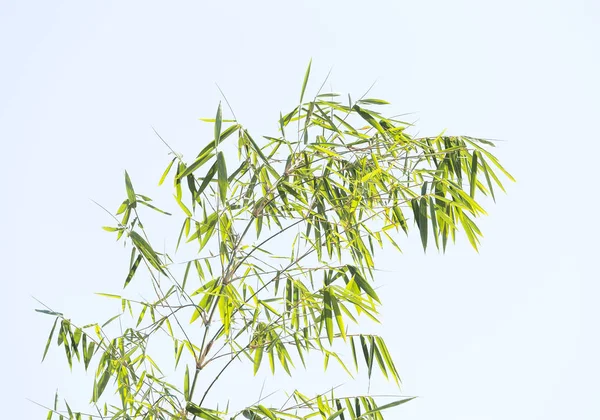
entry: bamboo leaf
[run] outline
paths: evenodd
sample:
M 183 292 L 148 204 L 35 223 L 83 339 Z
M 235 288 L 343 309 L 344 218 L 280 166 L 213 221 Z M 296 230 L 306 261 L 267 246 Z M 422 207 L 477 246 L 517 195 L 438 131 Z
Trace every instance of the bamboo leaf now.
M 335 412 L 326 419 L 329 420 L 333 420 L 341 416 L 342 420 L 343 420 L 343 414 L 345 410 L 345 409 L 342 408 Z
M 359 106 L 355 105 L 351 108 L 356 112 L 370 125 L 376 129 L 379 133 L 384 134 L 385 134 L 385 131 L 377 120 L 371 115 Z
M 61 317 L 64 315 L 61 313 L 49 310 L 41 309 L 35 309 L 35 311 L 41 313 L 53 316 L 57 316 Z
M 380 301 L 375 291 L 368 282 L 359 272 L 355 267 L 351 265 L 346 265 L 351 274 L 353 279 L 360 289 L 366 293 L 376 301 L 380 303 Z
M 59 318 L 57 317 L 54 322 L 50 333 L 45 347 L 42 359 L 42 363 L 43 362 L 47 354 L 53 335 Z
M 493 200 L 494 200 L 495 203 L 495 198 L 493 186 L 490 176 L 489 169 L 486 163 L 483 159 L 479 151 L 477 151 L 473 153 L 475 153 L 479 154 L 479 159 L 481 163 L 488 187 Z
M 330 295 L 330 300 L 333 310 L 334 315 L 341 335 L 344 341 L 346 340 L 346 333 L 342 314 L 341 313 L 340 306 L 337 299 L 330 287 L 329 291 Z
M 333 342 L 333 337 L 334 333 L 333 329 L 332 310 L 332 305 L 331 300 L 332 298 L 331 289 L 328 287 L 323 290 L 323 300 L 324 304 L 323 315 L 323 319 L 325 323 L 328 340 L 331 345 Z
M 433 197 L 429 197 L 430 216 L 432 224 L 432 229 L 436 247 L 439 251 L 439 233 L 437 219 L 437 214 Z
M 256 348 L 254 356 L 254 375 L 256 375 L 260 367 L 261 362 L 262 360 L 263 352 L 263 348 L 264 347 L 260 346 Z
M 158 184 L 159 186 L 162 185 L 177 158 L 173 158 L 165 170 L 160 179 Z
M 97 384 L 95 384 L 93 402 L 97 402 L 103 393 L 110 377 L 110 371 L 107 367 L 104 371 Z
M 140 252 L 137 257 L 130 269 L 126 279 L 123 287 L 125 288 L 130 282 L 135 274 L 136 271 L 142 259 L 142 255 Z
M 427 205 L 427 198 L 420 198 L 418 218 L 419 221 L 418 226 L 420 233 L 421 240 L 424 251 L 425 251 L 427 247 L 428 235 L 428 228 Z
M 177 175 L 177 178 L 180 179 L 186 177 L 190 175 L 195 171 L 202 166 L 211 159 L 214 155 L 214 153 L 210 153 L 210 150 L 201 155 L 188 167 L 184 171 Z
M 174 196 L 174 197 L 177 203 L 188 218 L 190 218 L 192 217 L 192 213 L 187 207 L 181 200 L 180 198 L 175 195 Z
M 474 199 L 477 182 L 478 160 L 478 154 L 475 150 L 472 155 L 471 168 L 470 181 L 470 197 Z
M 161 263 L 156 253 L 143 237 L 133 230 L 131 233 L 130 231 L 130 236 L 134 244 L 139 251 L 147 260 L 151 265 L 162 273 L 166 274 L 161 266 Z
M 356 102 L 360 103 L 378 105 L 385 105 L 390 104 L 389 102 L 381 99 L 366 98 L 368 99 L 362 99 Z
M 409 397 L 411 398 L 406 398 L 389 403 L 375 408 L 366 412 L 359 417 L 357 417 L 361 419 L 371 415 L 387 409 L 392 408 L 410 401 L 416 398 L 417 397 Z
M 317 145 L 312 144 L 309 146 L 315 150 L 319 151 L 333 157 L 340 158 L 342 158 L 342 156 L 326 147 L 324 147 Z
M 350 337 L 350 341 L 353 359 L 355 366 L 355 367 L 358 372 L 358 362 L 357 357 L 354 340 L 354 337 Z
M 222 116 L 222 112 L 221 103 L 219 103 L 215 119 L 214 130 L 214 136 L 215 146 L 218 146 L 220 142 L 221 136 Z
M 259 404 L 258 407 L 260 411 L 264 414 L 271 420 L 278 420 L 273 413 L 269 409 L 264 406 Z
M 184 395 L 185 401 L 189 401 L 190 399 L 190 395 L 189 390 L 190 392 L 189 373 L 189 366 L 186 365 L 186 369 L 184 377 Z
M 139 201 L 139 203 L 152 209 L 158 212 L 166 215 L 171 216 L 171 213 L 164 211 L 144 201 Z M 123 229 L 118 229 L 121 230 Z
M 199 406 L 191 402 L 187 402 L 186 408 L 187 412 L 195 416 L 197 416 L 201 419 L 208 420 L 221 420 L 221 418 L 211 413 L 212 410 L 210 411 Z
M 135 208 L 136 202 L 136 195 L 133 188 L 131 180 L 126 170 L 125 172 L 125 178 L 126 190 L 128 198 L 129 203 L 131 207 L 131 208 Z
M 228 181 L 227 174 L 226 164 L 223 152 L 219 152 L 217 156 L 217 163 L 218 181 L 220 197 L 223 204 L 225 204 L 227 196 Z
M 306 70 L 303 82 L 302 87 L 300 98 L 300 104 L 302 104 L 305 92 L 309 78 L 312 62 L 312 58 L 311 58 L 308 65 L 307 70 Z
M 119 295 L 105 293 L 101 293 L 97 292 L 96 295 L 105 297 L 113 299 L 121 299 L 123 298 Z
M 217 171 L 217 162 L 215 162 L 208 171 L 203 180 L 198 190 L 198 191 L 197 195 L 200 196 L 204 191 L 208 185 L 212 180 Z
M 136 326 L 137 327 L 140 325 L 144 318 L 146 311 L 148 307 L 147 305 L 144 305 L 141 311 L 137 321 Z

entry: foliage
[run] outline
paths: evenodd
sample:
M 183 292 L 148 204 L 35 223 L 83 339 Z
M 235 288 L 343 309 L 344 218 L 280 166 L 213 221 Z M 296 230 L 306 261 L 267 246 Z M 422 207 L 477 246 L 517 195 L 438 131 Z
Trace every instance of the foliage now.
M 396 236 L 416 225 L 424 249 L 433 244 L 442 252 L 460 229 L 476 250 L 482 235 L 473 219 L 486 213 L 476 199 L 477 193 L 494 196 L 494 188 L 504 189 L 497 173 L 512 179 L 490 152 L 491 142 L 464 136 L 412 137 L 407 131 L 411 124 L 381 115 L 375 108 L 387 104 L 384 100 L 364 98 L 354 101 L 334 93 L 317 93 L 311 101 L 304 101 L 310 65 L 302 86 L 299 106 L 279 118 L 279 135 L 256 140 L 236 119 L 224 120 L 220 104 L 214 119 L 206 120 L 214 125 L 214 137 L 190 163 L 175 152 L 158 185 L 172 177 L 175 199 L 183 217 L 175 248 L 194 246 L 194 259 L 183 263 L 185 270 L 167 253 L 159 253 L 141 216 L 146 209 L 168 214 L 153 205 L 151 198 L 137 193 L 129 175 L 125 173 L 126 197 L 116 212 L 115 226 L 103 227 L 131 246 L 130 268 L 122 287 L 126 288 L 144 268 L 155 296 L 153 300 L 134 300 L 120 295 L 102 294 L 121 301 L 121 313 L 103 324 L 78 325 L 53 310 L 39 310 L 55 317 L 44 353 L 44 358 L 54 338 L 63 347 L 70 368 L 74 359 L 95 372 L 91 403 L 95 411 L 89 417 L 117 419 L 295 419 L 315 417 L 325 419 L 382 419 L 382 411 L 410 400 L 404 397 L 383 405 L 370 396 L 342 397 L 332 391 L 310 396 L 295 390 L 283 408 L 268 407 L 259 403 L 229 414 L 207 398 L 208 392 L 235 360 L 248 359 L 248 370 L 255 374 L 265 363 L 273 373 L 279 367 L 289 374 L 312 353 L 321 354 L 326 368 L 332 360 L 348 372 L 365 367 L 370 378 L 375 369 L 398 385 L 401 379 L 383 338 L 357 329 L 360 316 L 378 321 L 379 298 L 373 286 L 375 248 L 387 243 L 400 250 Z M 170 378 L 147 351 L 151 339 L 171 341 L 176 370 L 184 372 L 182 387 L 166 382 Z M 201 390 L 197 377 L 209 365 L 219 365 L 218 374 Z M 83 418 L 69 407 L 59 413 L 58 396 L 48 416 Z M 129 316 L 131 325 L 112 337 L 108 325 L 118 318 L 125 325 Z M 340 344 L 351 349 L 352 359 L 344 360 L 336 350 Z M 193 363 L 180 363 L 183 354 L 188 354 Z M 237 148 L 237 160 L 225 148 Z

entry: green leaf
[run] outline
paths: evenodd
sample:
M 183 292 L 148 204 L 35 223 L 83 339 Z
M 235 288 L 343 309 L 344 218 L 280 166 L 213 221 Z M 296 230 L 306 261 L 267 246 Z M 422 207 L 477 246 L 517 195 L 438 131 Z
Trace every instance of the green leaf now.
M 360 338 L 361 340 L 361 344 L 363 352 L 367 366 L 368 373 L 368 377 L 371 378 L 374 356 L 373 351 L 374 353 L 374 343 L 371 336 L 370 338 L 369 336 L 369 340 L 371 344 L 370 351 L 365 338 L 361 334 Z
M 254 360 L 254 375 L 256 375 L 260 367 L 261 361 L 262 361 L 263 351 L 264 351 L 262 345 L 261 345 L 255 349 Z
M 49 310 L 41 309 L 35 309 L 36 312 L 43 313 L 48 315 L 61 317 L 64 315 L 61 313 Z
M 330 287 L 328 287 L 323 290 L 323 297 L 324 307 L 322 315 L 325 323 L 328 340 L 331 345 L 333 342 L 333 337 L 334 333 L 333 329 L 332 310 L 332 301 L 331 303 L 332 296 Z
M 216 145 L 217 147 L 220 142 L 221 135 L 222 119 L 222 112 L 221 103 L 219 103 L 215 119 L 214 131 L 214 135 L 215 147 Z
M 408 233 L 408 226 L 406 220 L 400 207 L 395 205 L 392 209 L 394 215 L 395 221 L 395 222 L 399 224 L 405 233 Z
M 246 409 L 242 411 L 242 415 L 247 419 L 254 420 L 263 420 L 257 414 L 247 409 Z
M 340 409 L 328 417 L 327 420 L 333 420 L 341 416 L 343 420 L 343 412 L 346 410 L 342 408 L 343 409 Z
M 489 171 L 490 171 L 486 163 L 483 159 L 479 151 L 473 153 L 476 153 L 479 155 L 479 159 L 481 162 L 489 191 L 495 203 L 495 196 L 492 182 L 491 181 L 490 175 Z
M 160 179 L 158 184 L 159 186 L 162 185 L 167 176 L 171 169 L 173 164 L 176 160 L 176 158 L 173 158 L 162 175 Z
M 137 327 L 140 325 L 144 318 L 146 311 L 148 307 L 148 305 L 144 305 L 141 311 L 137 321 L 136 326 Z
M 377 105 L 385 105 L 390 104 L 389 102 L 381 99 L 377 99 L 370 98 L 366 99 L 362 99 L 356 102 L 361 103 Z
M 175 358 L 175 368 L 177 368 L 184 346 L 184 345 L 183 341 L 179 346 L 178 348 L 176 345 Z
M 372 336 L 371 340 L 372 346 L 372 351 L 379 366 L 381 371 L 386 379 L 388 379 L 388 372 L 387 374 L 386 364 L 385 364 L 380 351 L 377 345 Z
M 363 109 L 357 105 L 355 105 L 351 108 L 356 112 L 370 125 L 376 129 L 379 133 L 384 134 L 385 134 L 385 131 L 377 120 L 371 115 Z
M 199 118 L 199 120 L 205 122 L 210 123 L 214 123 L 216 120 L 216 118 Z M 234 119 L 221 119 L 222 123 L 229 123 L 236 122 L 236 120 Z M 223 138 L 223 135 L 221 135 L 221 138 Z
M 336 321 L 337 324 L 341 335 L 344 341 L 346 340 L 346 333 L 342 314 L 341 313 L 339 304 L 337 299 L 333 293 L 333 292 L 330 288 L 330 295 L 331 303 Z
M 177 176 L 179 180 L 180 179 L 192 174 L 192 173 L 203 165 L 214 156 L 214 153 L 211 153 L 209 149 L 208 151 L 198 157 L 193 163 Z
M 478 168 L 478 154 L 475 150 L 472 155 L 471 168 L 470 181 L 470 197 L 474 199 L 477 181 L 477 177 L 476 179 Z
M 311 58 L 308 65 L 304 78 L 301 93 L 300 100 L 300 104 L 302 104 L 306 88 L 309 78 L 312 62 L 312 58 Z
M 221 143 L 232 134 L 237 130 L 242 127 L 238 124 L 234 124 L 222 132 L 220 136 L 220 143 Z M 214 139 L 210 143 L 202 149 L 198 155 L 198 159 L 199 158 L 208 154 L 212 152 L 216 148 L 216 143 Z M 223 120 L 223 122 L 229 122 L 229 120 Z M 211 122 L 215 122 L 217 120 L 210 120 Z
M 310 147 L 316 150 L 326 154 L 330 156 L 338 158 L 342 158 L 342 156 L 326 147 L 318 146 L 320 145 L 311 144 Z
M 273 374 L 275 374 L 274 352 L 272 345 L 268 350 L 269 363 L 272 375 Z
M 123 287 L 125 288 L 129 283 L 132 279 L 142 259 L 142 255 L 140 252 L 137 257 L 130 269 L 126 279 Z
M 199 406 L 191 402 L 187 402 L 186 409 L 189 413 L 199 417 L 200 418 L 206 420 L 221 420 L 220 417 L 213 415 L 210 411 Z
M 93 401 L 96 402 L 98 401 L 105 389 L 109 379 L 110 379 L 110 372 L 109 368 L 106 368 L 97 384 L 95 384 L 94 391 Z
M 271 420 L 278 420 L 273 413 L 269 409 L 264 406 L 259 404 L 258 407 L 260 411 L 264 414 Z
M 189 379 L 189 366 L 186 365 L 186 369 L 184 379 L 184 395 L 185 401 L 189 401 L 190 399 L 190 395 L 189 390 L 190 392 L 189 384 L 190 386 Z
M 204 191 L 208 185 L 212 180 L 217 171 L 217 162 L 215 162 L 208 171 L 203 180 L 198 190 L 198 196 L 200 196 Z
M 217 156 L 217 161 L 218 183 L 220 196 L 222 204 L 225 204 L 226 200 L 227 191 L 228 185 L 227 171 L 226 164 L 223 152 L 219 152 Z
M 96 292 L 95 294 L 99 296 L 101 296 L 113 299 L 121 299 L 123 298 L 119 295 L 104 293 Z
M 137 200 L 136 199 L 136 195 L 133 188 L 131 180 L 126 170 L 125 173 L 125 178 L 126 190 L 128 198 L 131 208 L 135 208 Z
M 355 366 L 355 367 L 358 372 L 358 362 L 357 357 L 354 340 L 352 336 L 351 335 L 350 340 L 351 347 L 353 359 Z
M 152 266 L 163 274 L 166 274 L 161 266 L 161 263 L 156 253 L 141 235 L 134 231 L 130 232 L 130 236 L 133 242 L 136 247 L 140 252 Z
M 86 352 L 86 356 L 84 356 L 84 361 L 85 369 L 87 370 L 88 367 L 92 357 L 93 356 L 96 343 L 92 341 L 91 341 L 88 346 Z
M 422 245 L 425 251 L 427 247 L 428 233 L 428 228 L 427 205 L 427 198 L 421 198 L 419 205 L 419 212 L 418 216 L 419 218 L 419 222 L 418 226 L 419 228 Z
M 409 397 L 411 398 L 406 398 L 389 403 L 375 408 L 362 414 L 360 418 L 366 418 L 372 414 L 391 408 L 392 408 L 410 401 L 416 398 L 417 397 Z
M 376 341 L 378 345 L 379 350 L 395 381 L 398 386 L 400 386 L 400 377 L 390 354 L 385 343 L 381 337 L 376 337 Z
M 190 218 L 192 217 L 192 213 L 191 212 L 187 207 L 181 200 L 181 199 L 174 195 L 174 197 L 176 201 L 180 207 L 183 212 L 185 213 L 188 218 Z
M 154 210 L 158 212 L 166 215 L 171 216 L 171 213 L 167 212 L 156 207 L 144 201 L 140 201 L 139 203 Z M 121 230 L 123 229 L 118 229 Z
M 102 327 L 103 328 L 108 325 L 115 320 L 121 316 L 121 314 L 119 314 L 112 317 L 103 324 Z
M 356 267 L 350 265 L 346 265 L 351 274 L 354 280 L 358 287 L 366 293 L 376 301 L 380 303 L 380 301 L 375 291 L 371 286 L 367 280 L 360 274 Z
M 435 207 L 435 203 L 433 197 L 430 196 L 429 198 L 430 216 L 431 218 L 433 235 L 435 240 L 436 247 L 439 251 L 439 234 L 437 220 L 437 216 Z
M 45 347 L 42 359 L 42 363 L 43 362 L 47 354 L 53 335 L 59 318 L 57 317 L 54 322 Z
M 69 418 L 72 419 L 74 418 L 74 415 L 67 401 L 65 399 L 65 404 L 67 408 L 67 410 L 69 414 Z
M 252 147 L 254 150 L 265 163 L 265 164 L 269 165 L 269 161 L 264 154 L 260 148 L 249 134 L 247 130 L 244 130 L 244 134 L 246 138 L 250 143 Z

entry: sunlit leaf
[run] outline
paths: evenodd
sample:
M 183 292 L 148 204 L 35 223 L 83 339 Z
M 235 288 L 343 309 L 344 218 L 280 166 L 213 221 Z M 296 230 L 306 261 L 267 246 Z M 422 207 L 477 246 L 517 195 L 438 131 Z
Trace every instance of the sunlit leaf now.
M 128 198 L 129 203 L 132 208 L 135 208 L 136 202 L 137 202 L 136 197 L 136 195 L 133 188 L 131 180 L 126 170 L 125 172 L 125 176 L 126 190 Z
M 222 115 L 222 110 L 220 102 L 219 104 L 215 118 L 214 131 L 214 138 L 215 144 L 217 147 L 220 142 L 221 137 Z
M 311 60 L 310 58 L 308 66 L 306 70 L 302 86 L 300 98 L 300 103 L 302 104 L 307 84 L 309 79 L 312 62 L 312 58 Z
M 226 200 L 227 196 L 227 192 L 228 182 L 226 164 L 223 152 L 219 152 L 217 156 L 217 169 L 219 190 L 221 202 L 224 204 Z

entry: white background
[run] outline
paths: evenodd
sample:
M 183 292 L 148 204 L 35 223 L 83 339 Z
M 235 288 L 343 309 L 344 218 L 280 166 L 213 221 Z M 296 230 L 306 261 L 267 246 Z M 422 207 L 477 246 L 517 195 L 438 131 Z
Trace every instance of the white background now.
M 421 397 L 396 409 L 389 418 L 418 419 L 599 419 L 600 366 L 598 245 L 598 152 L 600 3 L 592 0 L 534 1 L 244 1 L 222 2 L 180 1 L 0 1 L 0 249 L 2 289 L 0 349 L 1 418 L 45 418 L 45 411 L 25 399 L 50 404 L 57 386 L 73 407 L 84 407 L 91 393 L 91 377 L 84 378 L 78 366 L 70 374 L 62 353 L 54 346 L 44 364 L 39 363 L 52 319 L 34 312 L 34 296 L 83 324 L 113 314 L 93 292 L 119 292 L 130 256 L 98 227 L 111 221 L 90 199 L 115 209 L 124 197 L 123 170 L 127 168 L 141 194 L 166 197 L 163 207 L 176 208 L 167 191 L 155 193 L 157 179 L 168 161 L 167 150 L 152 132 L 152 126 L 189 160 L 210 139 L 211 127 L 196 118 L 213 116 L 220 97 L 215 82 L 221 85 L 241 122 L 257 137 L 276 134 L 279 112 L 294 108 L 307 61 L 313 57 L 313 79 L 308 91 L 313 93 L 332 67 L 331 88 L 359 96 L 377 79 L 372 96 L 391 100 L 390 113 L 414 112 L 422 134 L 463 134 L 504 140 L 496 153 L 517 179 L 496 204 L 485 202 L 490 215 L 480 222 L 485 236 L 479 255 L 462 239 L 444 256 L 420 251 L 417 235 L 401 239 L 404 255 L 386 250 L 375 259 L 382 271 L 376 281 L 384 300 L 382 333 L 387 340 L 403 379 L 402 394 Z M 214 401 L 235 400 L 239 389 L 256 396 L 264 380 L 252 378 L 249 367 L 228 378 L 211 394 Z M 326 380 L 318 367 L 316 376 L 298 376 L 305 392 L 323 392 L 328 385 L 348 381 L 335 369 Z M 398 392 L 383 382 L 373 392 Z M 267 379 L 264 392 L 284 388 Z

